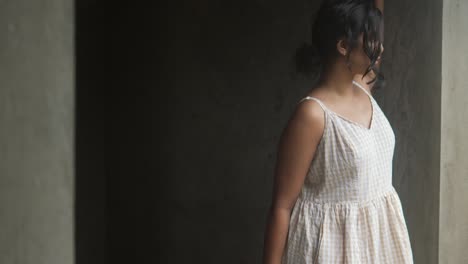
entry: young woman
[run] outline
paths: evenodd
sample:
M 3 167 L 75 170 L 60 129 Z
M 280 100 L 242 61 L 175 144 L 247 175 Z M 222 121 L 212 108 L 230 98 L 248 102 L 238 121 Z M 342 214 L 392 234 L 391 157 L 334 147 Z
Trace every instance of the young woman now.
M 392 161 L 394 152 L 395 136 L 388 120 L 371 94 L 375 81 L 384 77 L 379 71 L 383 46 L 383 0 L 323 0 L 313 26 L 311 47 L 302 47 L 298 55 L 299 70 L 313 69 L 308 63 L 319 62 L 320 77 L 318 82 L 302 99 L 298 100 L 295 110 L 282 134 L 278 148 L 273 195 L 264 241 L 263 264 L 313 264 L 317 263 L 380 264 L 406 264 L 413 263 L 412 249 L 399 197 L 392 184 Z

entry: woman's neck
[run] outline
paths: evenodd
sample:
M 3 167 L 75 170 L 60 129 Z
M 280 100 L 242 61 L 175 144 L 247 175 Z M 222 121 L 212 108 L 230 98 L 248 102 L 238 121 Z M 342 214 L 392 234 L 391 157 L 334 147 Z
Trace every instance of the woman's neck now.
M 332 92 L 337 95 L 346 97 L 353 95 L 352 83 L 353 79 L 355 79 L 347 67 L 340 64 L 336 64 L 330 67 L 329 67 L 323 71 L 321 79 L 319 81 L 318 86 L 322 87 Z

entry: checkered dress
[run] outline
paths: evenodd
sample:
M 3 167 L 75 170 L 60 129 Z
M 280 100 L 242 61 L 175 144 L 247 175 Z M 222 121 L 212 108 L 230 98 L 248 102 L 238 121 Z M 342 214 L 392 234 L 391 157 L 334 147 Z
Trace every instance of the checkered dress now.
M 395 135 L 386 117 L 371 94 L 357 82 L 352 82 L 369 96 L 372 107 L 372 118 L 370 128 L 346 118 L 329 109 L 317 98 L 308 96 L 302 99 L 298 103 L 308 99 L 313 100 L 321 106 L 324 111 L 325 121 L 325 128 L 298 198 L 291 213 L 288 234 L 281 264 L 323 264 L 328 263 L 371 264 L 406 264 L 413 263 L 412 251 L 400 199 L 392 184 L 392 163 L 395 141 Z

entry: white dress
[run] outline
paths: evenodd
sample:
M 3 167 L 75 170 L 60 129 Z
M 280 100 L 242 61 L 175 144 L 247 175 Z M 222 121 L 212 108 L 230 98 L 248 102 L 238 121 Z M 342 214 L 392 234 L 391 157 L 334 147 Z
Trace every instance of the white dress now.
M 413 264 L 412 249 L 400 199 L 392 183 L 392 163 L 394 151 L 395 137 L 392 127 L 372 95 L 356 81 L 352 82 L 369 96 L 372 106 L 372 120 L 369 128 L 346 118 L 327 108 L 325 104 L 317 98 L 308 96 L 302 99 L 298 103 L 308 99 L 313 100 L 321 106 L 324 111 L 325 121 L 325 128 L 298 198 L 291 213 L 287 239 L 282 260 L 282 264 L 315 264 L 336 263 L 359 264 L 369 263 Z

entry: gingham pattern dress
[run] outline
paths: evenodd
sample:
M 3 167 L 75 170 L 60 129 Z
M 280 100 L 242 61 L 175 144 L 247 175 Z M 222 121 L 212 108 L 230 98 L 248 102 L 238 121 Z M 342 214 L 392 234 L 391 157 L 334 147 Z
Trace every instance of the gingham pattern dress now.
M 410 241 L 400 199 L 392 184 L 392 163 L 395 141 L 395 135 L 386 117 L 371 94 L 357 82 L 352 81 L 369 96 L 372 107 L 372 116 L 370 128 L 342 116 L 331 110 L 318 98 L 308 96 L 302 99 L 298 103 L 308 99 L 313 100 L 321 106 L 324 111 L 325 121 L 325 128 L 300 193 L 291 214 L 287 239 L 281 264 L 317 264 L 336 263 L 359 264 L 369 263 L 376 264 L 413 264 L 413 257 Z

